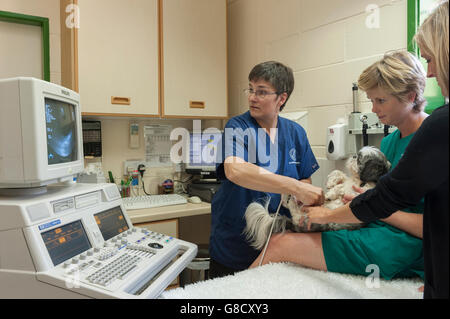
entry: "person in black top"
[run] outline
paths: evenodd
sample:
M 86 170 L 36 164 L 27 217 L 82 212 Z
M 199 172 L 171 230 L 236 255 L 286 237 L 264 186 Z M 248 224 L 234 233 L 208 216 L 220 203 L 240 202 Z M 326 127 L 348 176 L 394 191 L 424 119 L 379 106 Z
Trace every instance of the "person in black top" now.
M 424 298 L 449 298 L 449 138 L 449 108 L 448 104 L 437 109 L 426 119 L 409 144 L 403 156 L 397 165 L 392 171 L 381 178 L 375 188 L 360 195 L 344 206 L 333 211 L 320 207 L 304 207 L 304 211 L 308 213 L 308 223 L 342 223 L 369 222 L 388 217 L 397 210 L 414 205 L 425 196 L 425 206 L 423 228 L 423 243 L 425 266 L 425 281 Z M 444 0 L 424 22 L 415 37 L 422 55 L 428 61 L 428 77 L 436 77 L 444 96 L 448 98 L 449 94 L 449 7 L 448 0 Z

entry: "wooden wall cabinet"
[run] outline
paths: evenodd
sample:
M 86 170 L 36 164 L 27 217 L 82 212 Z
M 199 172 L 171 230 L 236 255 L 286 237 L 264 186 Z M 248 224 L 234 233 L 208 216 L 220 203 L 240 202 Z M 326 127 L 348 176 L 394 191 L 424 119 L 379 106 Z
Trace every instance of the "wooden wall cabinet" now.
M 162 22 L 162 41 L 161 46 L 162 58 L 163 108 L 162 106 L 163 117 L 197 117 L 224 118 L 228 117 L 227 88 L 227 6 L 225 0 L 162 0 L 161 10 Z
M 81 98 L 82 111 L 84 115 L 149 116 L 159 117 L 159 41 L 158 0 L 78 0 L 80 16 L 80 27 L 78 31 L 78 49 L 79 91 Z
M 83 115 L 177 118 L 228 118 L 227 79 L 227 9 L 226 0 L 77 0 L 80 16 L 80 27 L 77 33 L 78 73 L 78 83 Z

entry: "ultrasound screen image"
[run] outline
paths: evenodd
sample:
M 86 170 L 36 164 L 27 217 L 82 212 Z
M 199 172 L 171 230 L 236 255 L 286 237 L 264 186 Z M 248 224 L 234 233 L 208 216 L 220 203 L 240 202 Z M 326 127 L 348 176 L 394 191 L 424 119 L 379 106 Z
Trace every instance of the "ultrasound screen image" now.
M 75 161 L 78 159 L 77 138 L 77 125 L 75 111 L 75 106 L 61 101 L 54 100 L 49 98 L 45 98 L 46 130 L 47 139 L 48 165 L 64 163 Z

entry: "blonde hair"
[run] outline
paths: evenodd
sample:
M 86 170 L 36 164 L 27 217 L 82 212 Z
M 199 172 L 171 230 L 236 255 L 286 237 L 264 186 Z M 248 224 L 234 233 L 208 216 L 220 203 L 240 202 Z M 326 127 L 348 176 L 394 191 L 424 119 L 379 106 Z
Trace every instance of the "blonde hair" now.
M 444 86 L 442 89 L 443 93 L 448 97 L 449 93 L 449 4 L 448 0 L 445 0 L 440 3 L 426 19 L 420 27 L 414 39 L 424 53 L 430 54 L 435 61 L 436 65 L 436 76 L 440 84 Z
M 387 52 L 382 59 L 376 62 L 364 70 L 360 76 L 358 81 L 358 85 L 364 92 L 376 88 L 380 88 L 387 93 L 392 95 L 402 102 L 408 102 L 408 95 L 412 92 L 416 94 L 413 108 L 415 112 L 419 112 L 423 110 L 426 105 L 426 101 L 424 97 L 424 93 L 426 81 L 426 73 L 420 61 L 412 54 L 406 51 Z

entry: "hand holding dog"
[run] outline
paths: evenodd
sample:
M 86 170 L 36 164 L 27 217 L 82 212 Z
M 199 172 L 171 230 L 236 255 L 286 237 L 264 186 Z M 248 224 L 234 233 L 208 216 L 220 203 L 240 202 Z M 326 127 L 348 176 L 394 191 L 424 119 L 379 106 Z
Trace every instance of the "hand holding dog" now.
M 308 225 L 309 230 L 312 223 L 321 224 L 336 223 L 340 224 L 345 223 L 362 223 L 353 214 L 348 204 L 333 210 L 324 207 L 320 207 L 314 206 L 315 207 L 305 206 L 302 208 L 302 212 L 306 213 L 306 217 L 304 216 L 300 222 L 301 223 L 304 219 Z
M 342 200 L 343 204 L 346 204 L 352 201 L 357 195 L 347 194 L 345 194 Z M 364 193 L 364 190 L 361 188 L 353 185 L 352 187 L 354 191 L 360 194 Z
M 306 221 L 307 227 L 309 231 L 311 228 L 311 224 L 315 223 L 316 224 L 326 224 L 330 222 L 330 215 L 331 217 L 333 211 L 330 209 L 320 206 L 303 206 L 302 211 L 303 212 L 307 214 L 308 215 L 300 217 L 299 225 L 303 225 Z
M 295 197 L 300 203 L 298 204 L 311 205 L 309 206 L 316 205 L 322 205 L 325 200 L 323 189 L 319 187 L 314 186 L 307 182 L 300 181 L 296 192 L 292 193 Z

